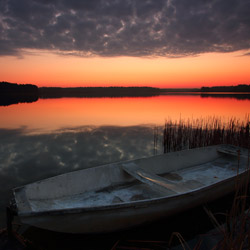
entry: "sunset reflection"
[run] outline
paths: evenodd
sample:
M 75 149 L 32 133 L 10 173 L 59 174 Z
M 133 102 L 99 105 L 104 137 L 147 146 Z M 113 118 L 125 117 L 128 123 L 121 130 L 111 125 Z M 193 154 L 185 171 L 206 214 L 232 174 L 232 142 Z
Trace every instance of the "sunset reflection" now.
M 239 100 L 231 98 L 211 98 L 213 97 L 203 98 L 198 95 L 166 95 L 166 96 L 139 98 L 72 98 L 50 99 L 40 99 L 36 102 L 28 104 L 26 103 L 18 104 L 5 107 L 0 107 L 1 128 L 13 128 L 26 127 L 30 129 L 45 131 L 51 131 L 57 129 L 89 125 L 108 125 L 125 126 L 146 124 L 163 125 L 166 119 L 178 120 L 180 119 L 191 119 L 211 117 L 220 117 L 224 122 L 233 117 L 240 120 L 244 120 L 250 109 L 250 100 Z

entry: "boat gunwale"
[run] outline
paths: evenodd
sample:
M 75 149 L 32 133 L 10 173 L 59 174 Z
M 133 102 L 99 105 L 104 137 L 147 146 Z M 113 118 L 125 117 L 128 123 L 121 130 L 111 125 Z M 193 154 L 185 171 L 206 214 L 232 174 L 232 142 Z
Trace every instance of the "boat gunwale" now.
M 49 180 L 65 175 L 78 172 L 80 171 L 84 171 L 90 169 L 97 168 L 101 168 L 106 167 L 112 165 L 116 165 L 129 163 L 134 162 L 140 160 L 144 160 L 156 158 L 164 156 L 168 157 L 172 155 L 175 155 L 184 151 L 191 151 L 202 150 L 212 148 L 218 149 L 216 148 L 226 146 L 229 144 L 220 144 L 218 145 L 211 145 L 211 146 L 195 148 L 187 149 L 182 150 L 173 152 L 169 152 L 166 154 L 162 154 L 149 156 L 145 156 L 140 158 L 136 158 L 131 160 L 120 161 L 116 161 L 108 163 L 102 165 L 98 165 L 93 167 L 89 167 L 81 169 L 75 170 L 68 172 L 63 173 L 53 176 L 43 179 L 35 181 L 34 182 L 18 186 L 12 189 L 12 191 L 15 195 L 16 190 L 18 190 L 24 188 L 29 185 L 38 184 L 43 182 Z
M 128 202 L 102 206 L 89 207 L 65 208 L 56 209 L 40 211 L 34 211 L 30 212 L 18 213 L 18 209 L 17 212 L 18 216 L 23 217 L 36 217 L 45 215 L 46 216 L 55 215 L 72 214 L 76 214 L 90 212 L 100 211 L 104 211 L 116 209 L 125 209 L 133 207 L 136 208 L 145 207 L 149 204 L 155 203 L 154 204 L 163 202 L 166 200 L 171 200 L 180 198 L 181 196 L 185 197 L 186 196 L 191 196 L 201 192 L 207 191 L 228 182 L 235 181 L 239 178 L 243 178 L 250 173 L 250 169 L 248 167 L 242 172 L 233 176 L 203 187 L 190 190 L 190 191 L 177 194 L 174 194 L 157 198 L 148 199 Z M 232 190 L 224 195 L 231 193 L 236 190 Z M 208 200 L 210 201 L 214 199 L 213 198 Z M 214 198 L 216 199 L 220 197 Z

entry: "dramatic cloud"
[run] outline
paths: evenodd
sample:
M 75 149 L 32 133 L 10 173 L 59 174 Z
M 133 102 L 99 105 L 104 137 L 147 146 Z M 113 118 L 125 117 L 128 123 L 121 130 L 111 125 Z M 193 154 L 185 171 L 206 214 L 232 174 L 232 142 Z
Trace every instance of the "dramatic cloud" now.
M 93 0 L 89 1 L 67 0 L 0 0 L 0 55 L 20 55 L 23 49 L 43 49 L 56 51 L 63 54 L 73 54 L 81 56 L 90 56 L 94 55 L 107 56 L 159 56 L 178 57 L 188 55 L 193 55 L 206 52 L 228 52 L 246 49 L 250 49 L 250 0 L 244 0 L 162 0 Z

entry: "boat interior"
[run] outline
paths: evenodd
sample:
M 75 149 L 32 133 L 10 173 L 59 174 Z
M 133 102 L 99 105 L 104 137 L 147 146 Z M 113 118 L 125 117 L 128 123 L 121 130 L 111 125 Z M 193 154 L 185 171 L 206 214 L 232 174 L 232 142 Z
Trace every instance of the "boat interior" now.
M 98 176 L 94 181 L 105 184 L 100 184 L 93 188 L 87 186 L 87 175 L 82 180 L 86 185 L 82 193 L 81 188 L 61 194 L 46 196 L 41 191 L 39 196 L 34 194 L 36 190 L 39 194 L 40 186 L 44 182 L 39 182 L 25 190 L 17 190 L 16 192 L 18 197 L 18 192 L 22 191 L 22 197 L 26 195 L 26 204 L 19 202 L 19 208 L 24 210 L 24 212 L 35 212 L 67 209 L 84 208 L 91 208 L 116 205 L 143 201 L 179 195 L 201 189 L 235 176 L 244 172 L 249 168 L 249 156 L 243 154 L 240 159 L 235 151 L 222 149 L 216 149 L 215 155 L 213 150 L 212 160 L 208 158 L 204 162 L 197 164 L 190 164 L 185 167 L 177 168 L 166 167 L 171 159 L 166 158 L 165 165 L 165 172 L 161 167 L 161 171 L 155 172 L 151 169 L 143 166 L 142 161 L 130 161 L 112 165 L 104 177 L 109 177 L 110 179 L 108 183 L 102 180 L 103 174 Z M 116 168 L 117 173 L 112 176 L 112 168 L 114 174 Z M 55 181 L 50 179 L 49 183 Z M 119 174 L 119 181 L 116 179 Z M 68 185 L 64 183 L 66 186 L 65 191 Z M 69 181 L 71 177 L 67 177 Z M 59 182 L 58 186 L 62 185 Z M 53 193 L 53 188 L 50 192 Z

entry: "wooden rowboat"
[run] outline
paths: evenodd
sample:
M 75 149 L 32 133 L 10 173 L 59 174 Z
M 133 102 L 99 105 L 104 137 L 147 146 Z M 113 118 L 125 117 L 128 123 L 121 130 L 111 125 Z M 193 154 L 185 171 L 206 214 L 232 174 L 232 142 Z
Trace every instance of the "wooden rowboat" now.
M 109 232 L 128 228 L 160 219 L 215 199 L 234 191 L 236 178 L 244 182 L 248 177 L 249 159 L 248 150 L 227 145 L 214 146 L 176 152 L 123 162 L 114 163 L 68 173 L 53 177 L 17 188 L 13 189 L 17 213 L 23 223 L 37 227 L 54 231 L 72 233 L 98 233 Z

